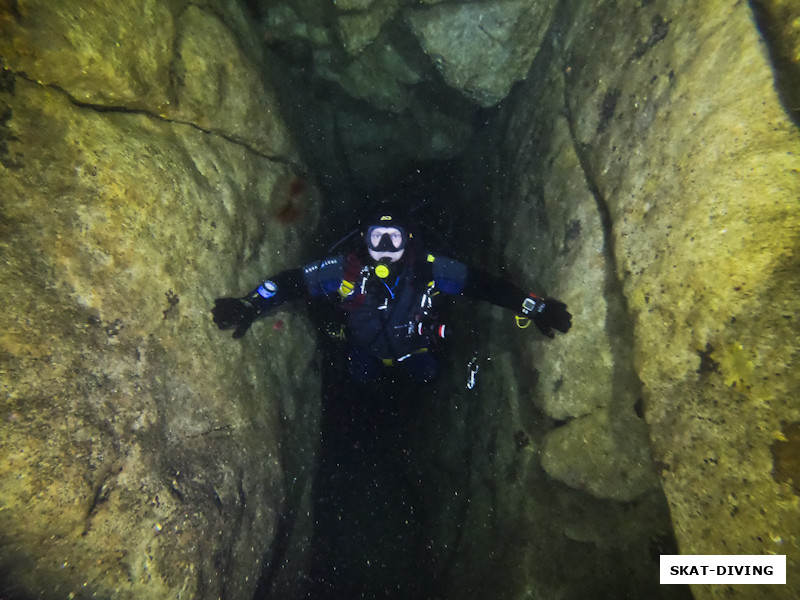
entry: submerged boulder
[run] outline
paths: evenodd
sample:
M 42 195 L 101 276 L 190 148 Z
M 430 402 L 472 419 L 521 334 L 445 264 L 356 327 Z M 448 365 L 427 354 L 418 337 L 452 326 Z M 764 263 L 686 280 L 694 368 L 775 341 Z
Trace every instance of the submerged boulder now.
M 406 20 L 425 53 L 436 67 L 450 86 L 484 108 L 495 106 L 505 98 L 513 85 L 524 79 L 549 27 L 556 3 L 551 1 L 529 2 L 525 0 L 496 0 L 488 2 L 437 3 L 432 6 L 411 8 L 406 12 Z
M 2 254 L 0 336 L 2 396 L 0 412 L 0 594 L 13 597 L 252 598 L 255 588 L 297 590 L 307 546 L 309 489 L 318 424 L 315 378 L 297 367 L 309 361 L 314 339 L 303 317 L 287 314 L 275 328 L 266 323 L 239 342 L 216 330 L 208 312 L 215 296 L 241 294 L 265 275 L 297 261 L 302 240 L 297 227 L 313 227 L 318 205 L 253 55 L 248 52 L 243 21 L 234 13 L 193 6 L 181 11 L 167 2 L 110 9 L 104 4 L 15 3 L 0 14 L 2 71 L 0 90 L 0 245 Z

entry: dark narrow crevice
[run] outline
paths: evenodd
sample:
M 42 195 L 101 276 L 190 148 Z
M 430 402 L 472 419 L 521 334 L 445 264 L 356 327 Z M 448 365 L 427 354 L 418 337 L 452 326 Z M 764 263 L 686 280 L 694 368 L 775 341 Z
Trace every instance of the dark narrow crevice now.
M 616 418 L 630 416 L 632 420 L 620 419 L 621 427 L 611 427 L 612 435 L 627 436 L 634 434 L 629 428 L 635 424 L 641 423 L 643 430 L 647 428 L 647 408 L 643 384 L 635 368 L 633 354 L 636 340 L 633 317 L 629 308 L 622 279 L 619 273 L 611 208 L 593 173 L 588 145 L 582 143 L 577 134 L 575 120 L 570 100 L 567 63 L 561 69 L 562 76 L 564 112 L 574 152 L 578 160 L 585 184 L 593 197 L 602 228 L 604 265 L 605 269 L 603 296 L 606 300 L 607 306 L 605 325 L 612 355 L 612 390 L 611 397 L 616 405 L 612 405 Z M 654 503 L 655 516 L 667 525 L 670 521 L 669 508 L 658 476 L 656 463 L 650 435 L 641 435 L 642 443 L 646 444 L 651 463 L 648 467 L 653 473 L 653 485 L 657 486 L 658 500 Z M 677 553 L 677 542 L 673 531 L 665 526 L 665 531 L 657 541 L 660 546 L 670 552 Z M 607 94 L 600 110 L 613 113 L 616 93 L 611 91 L 612 98 Z M 681 588 L 675 590 L 675 597 L 689 596 L 688 589 Z M 653 562 L 657 565 L 657 555 L 653 555 Z
M 297 494 L 287 498 L 286 505 L 287 509 L 283 513 L 278 515 L 276 532 L 268 554 L 269 559 L 263 564 L 253 599 L 254 600 L 268 599 L 274 597 L 274 592 L 282 569 L 286 567 L 285 561 L 290 550 L 297 520 L 297 514 L 293 507 L 301 506 L 301 497 Z
M 414 390 L 397 383 L 366 389 L 354 388 L 344 380 L 345 367 L 337 360 L 343 353 L 323 337 L 322 439 L 313 490 L 314 506 L 313 554 L 307 598 L 445 598 L 464 589 L 464 583 L 451 581 L 452 576 L 470 576 L 473 569 L 493 569 L 476 561 L 496 566 L 495 580 L 522 577 L 520 565 L 501 565 L 496 555 L 502 539 L 481 558 L 474 544 L 507 534 L 504 474 L 483 471 L 487 422 L 475 397 L 463 394 L 462 372 L 453 374 L 461 391 L 447 389 L 448 398 L 464 403 L 457 414 L 447 409 L 429 410 L 438 401 L 435 390 Z M 317 240 L 337 240 L 348 232 L 368 204 L 392 198 L 436 213 L 434 231 L 443 231 L 449 255 L 510 277 L 498 264 L 486 264 L 489 231 L 498 224 L 486 221 L 487 203 L 493 198 L 513 198 L 521 184 L 504 167 L 519 161 L 501 154 L 513 151 L 501 141 L 502 132 L 511 131 L 527 113 L 517 115 L 505 108 L 474 112 L 476 130 L 492 128 L 479 142 L 487 145 L 477 151 L 486 161 L 467 174 L 461 157 L 435 165 L 429 161 L 393 163 L 396 171 L 419 170 L 421 179 L 450 180 L 446 190 L 416 192 L 414 182 L 399 178 L 369 191 L 358 187 L 362 146 L 347 137 L 348 115 L 360 113 L 381 141 L 381 125 L 397 125 L 363 100 L 352 99 L 332 82 L 313 78 L 313 57 L 300 41 L 274 43 L 269 50 L 281 55 L 275 68 L 281 69 L 281 84 L 277 91 L 292 129 L 327 201 Z M 633 327 L 617 269 L 610 207 L 592 173 L 590 150 L 580 144 L 564 75 L 564 105 L 572 143 L 602 222 L 606 290 L 596 290 L 610 299 L 607 320 L 615 365 L 614 381 L 635 420 L 640 385 L 632 365 Z M 464 419 L 454 451 L 453 440 L 421 439 L 412 434 L 420 419 L 442 416 L 442 427 L 453 426 L 451 419 Z M 550 133 L 531 126 L 533 138 L 513 148 L 516 154 L 543 154 Z M 651 34 L 637 50 L 639 58 L 668 34 L 669 23 L 660 17 L 652 20 Z M 607 125 L 619 99 L 619 93 L 609 95 L 604 104 Z M 579 234 L 580 223 L 572 221 L 564 234 L 563 248 Z M 434 100 L 440 104 L 464 102 L 452 89 Z M 465 347 L 451 347 L 450 367 L 462 362 Z M 562 17 L 553 20 L 547 42 L 555 46 Z M 443 449 L 440 465 L 414 461 Z M 518 431 L 517 450 L 529 445 L 525 431 Z M 544 223 L 547 219 L 541 188 L 542 208 L 535 216 Z M 605 552 L 586 550 L 586 555 L 604 561 Z M 469 529 L 477 523 L 484 523 L 491 533 Z M 435 434 L 439 425 L 427 425 L 419 429 Z M 519 218 L 511 210 L 503 212 L 501 219 Z M 552 559 L 542 571 L 558 571 Z M 381 147 L 374 152 L 384 158 L 392 156 Z M 626 590 L 626 581 L 618 580 L 612 584 Z M 380 166 L 374 180 L 386 179 Z M 561 16 L 570 8 L 562 3 Z M 445 482 L 439 490 L 437 475 Z M 448 210 L 436 211 L 436 203 Z M 488 190 L 489 185 L 505 188 Z
M 796 126 L 800 127 L 800 62 L 793 54 L 796 50 L 796 27 L 793 36 L 787 23 L 791 22 L 799 14 L 792 14 L 793 7 L 791 3 L 768 3 L 761 0 L 750 0 L 749 3 L 756 23 L 769 53 L 775 79 L 775 85 L 781 101 L 785 110 Z
M 660 485 L 653 448 L 648 435 L 644 435 L 647 425 L 647 403 L 643 384 L 634 366 L 633 354 L 636 341 L 633 316 L 630 312 L 622 280 L 619 274 L 611 211 L 608 201 L 602 192 L 593 174 L 588 147 L 581 142 L 576 131 L 574 115 L 571 108 L 566 63 L 561 71 L 563 75 L 564 111 L 575 154 L 578 159 L 584 181 L 595 201 L 602 228 L 605 273 L 603 294 L 607 305 L 605 324 L 612 355 L 612 409 L 618 418 L 622 418 L 628 425 L 611 429 L 619 436 L 627 436 L 631 434 L 626 428 L 641 423 L 643 433 L 641 437 L 647 448 L 651 463 L 648 468 L 652 471 L 653 485 Z M 668 510 L 664 496 L 663 512 L 667 521 Z M 624 420 L 625 416 L 632 417 L 631 421 Z
M 469 513 L 473 478 L 473 466 L 475 459 L 475 446 L 469 442 L 462 446 L 462 462 L 464 469 L 460 476 L 463 481 L 460 487 L 467 492 L 456 500 L 453 511 L 455 521 L 460 524 L 456 529 L 454 537 L 444 547 L 444 557 L 440 559 L 440 563 L 432 589 L 438 597 L 447 598 L 448 589 L 451 585 L 450 575 L 454 570 L 465 545 L 465 538 L 468 534 L 467 527 L 463 526 L 467 521 Z M 475 393 L 471 393 L 466 396 L 467 401 L 464 420 L 472 429 L 470 439 L 480 439 L 478 428 L 480 423 L 476 416 L 480 407 L 478 402 L 479 396 Z M 459 474 L 453 474 L 454 478 L 459 479 Z
M 433 384 L 414 384 L 389 370 L 385 378 L 369 386 L 357 386 L 348 380 L 342 343 L 325 335 L 335 307 L 325 300 L 310 305 L 310 313 L 318 331 L 322 370 L 322 400 L 321 438 L 313 488 L 314 527 L 308 599 L 318 600 L 348 598 L 426 598 L 446 581 L 445 571 L 455 562 L 463 532 L 459 529 L 458 539 L 446 549 L 450 556 L 443 557 L 428 528 L 436 517 L 427 514 L 426 491 L 419 455 L 418 434 L 436 403 L 442 401 L 437 392 L 446 380 Z M 447 223 L 447 184 L 452 182 L 451 164 L 424 165 L 370 193 L 370 199 L 408 200 L 406 208 L 417 207 L 413 215 L 431 225 Z M 439 248 L 448 245 L 452 228 L 422 228 L 422 236 L 430 242 L 428 247 Z M 462 517 L 468 508 L 466 495 L 457 500 Z M 466 462 L 470 462 L 471 447 L 464 448 Z
M 282 473 L 285 498 L 276 517 L 276 531 L 261 570 L 254 595 L 254 600 L 269 599 L 275 597 L 276 591 L 279 587 L 283 570 L 288 567 L 299 519 L 298 511 L 303 505 L 304 496 L 306 492 L 306 477 L 302 472 L 307 465 L 298 466 L 298 461 L 290 455 L 293 447 L 292 439 L 294 432 L 284 432 L 284 440 L 278 444 L 279 463 L 284 466 Z M 284 409 L 283 403 L 278 405 L 278 422 L 289 424 L 291 420 Z
M 329 367 L 323 374 L 323 413 L 317 475 L 314 482 L 314 531 L 312 545 L 311 583 L 307 598 L 317 600 L 348 598 L 422 598 L 433 576 L 428 570 L 431 560 L 422 527 L 421 483 L 410 458 L 413 451 L 409 435 L 424 403 L 430 400 L 429 391 L 408 387 L 399 382 L 387 382 L 364 389 L 356 387 L 342 379 L 339 361 L 329 354 Z
M 593 176 L 587 146 L 580 141 L 575 128 L 575 120 L 570 102 L 567 75 L 570 71 L 568 61 L 565 60 L 562 70 L 563 76 L 563 85 L 565 118 L 567 123 L 575 154 L 579 162 L 584 181 L 595 201 L 602 227 L 603 243 L 607 277 L 607 282 L 614 287 L 616 291 L 621 292 L 622 288 L 616 269 L 617 260 L 613 238 L 613 222 L 608 204 Z
M 570 73 L 566 59 L 562 69 L 565 118 L 575 154 L 578 160 L 585 184 L 594 198 L 602 229 L 605 275 L 604 279 L 605 285 L 604 295 L 608 308 L 606 319 L 606 325 L 613 355 L 614 375 L 615 398 L 631 397 L 636 401 L 642 397 L 642 383 L 639 379 L 633 366 L 632 352 L 635 341 L 634 326 L 617 265 L 618 261 L 614 238 L 613 221 L 609 204 L 593 175 L 588 147 L 579 140 L 575 125 L 575 118 L 571 107 L 567 73 Z M 604 101 L 603 110 L 608 108 L 608 102 Z M 633 403 L 629 408 L 633 411 Z

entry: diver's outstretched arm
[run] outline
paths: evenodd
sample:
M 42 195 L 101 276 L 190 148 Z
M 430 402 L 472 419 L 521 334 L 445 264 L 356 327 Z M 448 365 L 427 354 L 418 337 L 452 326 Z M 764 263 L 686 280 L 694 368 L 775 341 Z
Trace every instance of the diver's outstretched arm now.
M 572 316 L 567 310 L 566 304 L 554 298 L 543 298 L 531 292 L 526 292 L 512 283 L 503 279 L 479 270 L 469 269 L 465 281 L 463 293 L 468 296 L 487 301 L 493 304 L 513 310 L 523 317 L 531 319 L 542 334 L 550 338 L 555 337 L 554 329 L 566 334 L 571 327 Z
M 285 302 L 305 297 L 307 293 L 304 283 L 302 269 L 296 268 L 284 271 L 266 280 L 251 292 L 243 297 L 233 297 L 217 298 L 212 309 L 213 319 L 216 324 L 221 330 L 235 328 L 233 338 L 241 338 L 257 318 L 264 315 Z
M 446 293 L 461 294 L 484 301 L 515 311 L 518 315 L 532 320 L 542 334 L 553 339 L 555 330 L 565 333 L 570 329 L 572 316 L 567 310 L 566 304 L 554 298 L 544 298 L 524 290 L 506 280 L 480 270 L 470 268 L 458 261 L 444 257 L 436 257 L 429 255 L 428 262 L 432 264 L 433 275 L 438 287 Z
M 212 312 L 214 321 L 221 330 L 235 328 L 233 338 L 241 338 L 256 319 L 267 314 L 285 302 L 323 296 L 337 291 L 341 285 L 346 267 L 352 262 L 349 257 L 335 256 L 312 262 L 301 268 L 289 269 L 267 279 L 248 294 L 242 297 L 216 298 Z

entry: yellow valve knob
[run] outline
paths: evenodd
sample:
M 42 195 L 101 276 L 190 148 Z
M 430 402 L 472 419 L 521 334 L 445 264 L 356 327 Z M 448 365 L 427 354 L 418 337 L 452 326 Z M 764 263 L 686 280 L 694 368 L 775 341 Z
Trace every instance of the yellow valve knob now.
M 383 264 L 379 264 L 375 269 L 375 273 L 379 278 L 384 279 L 389 275 L 389 270 L 387 266 Z

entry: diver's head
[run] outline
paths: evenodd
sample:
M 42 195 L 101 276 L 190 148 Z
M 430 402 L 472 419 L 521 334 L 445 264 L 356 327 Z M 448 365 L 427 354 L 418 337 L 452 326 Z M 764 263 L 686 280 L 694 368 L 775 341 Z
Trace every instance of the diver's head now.
M 410 235 L 397 217 L 391 214 L 382 214 L 367 222 L 363 234 L 369 255 L 377 262 L 397 262 L 403 257 Z

